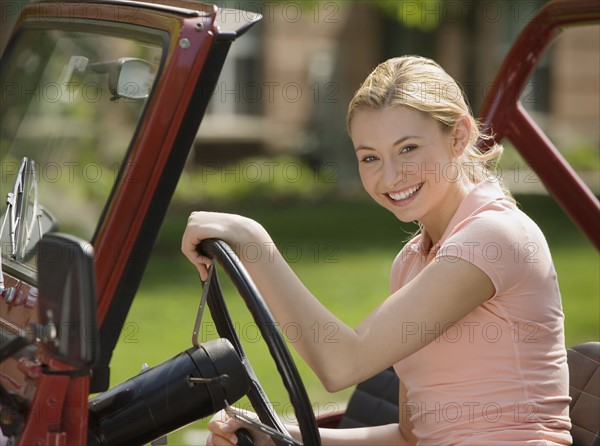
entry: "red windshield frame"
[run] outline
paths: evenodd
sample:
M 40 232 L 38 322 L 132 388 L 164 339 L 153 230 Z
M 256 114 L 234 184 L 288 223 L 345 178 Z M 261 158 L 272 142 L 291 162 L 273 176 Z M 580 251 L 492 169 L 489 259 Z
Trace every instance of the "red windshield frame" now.
M 494 81 L 494 94 L 490 94 L 483 105 L 480 119 L 486 129 L 493 133 L 495 141 L 509 140 L 539 177 L 549 192 L 595 246 L 600 250 L 600 202 L 565 159 L 520 103 L 519 98 L 530 76 L 546 49 L 565 28 L 600 23 L 600 5 L 597 0 L 557 0 L 546 4 L 523 30 L 511 48 L 499 70 Z

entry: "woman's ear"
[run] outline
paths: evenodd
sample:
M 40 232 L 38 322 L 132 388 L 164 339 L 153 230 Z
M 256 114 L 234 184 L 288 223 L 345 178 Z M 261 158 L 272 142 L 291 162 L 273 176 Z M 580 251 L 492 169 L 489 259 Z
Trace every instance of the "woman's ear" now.
M 455 157 L 460 157 L 469 143 L 471 138 L 471 122 L 467 116 L 463 116 L 458 120 L 456 124 L 452 130 L 452 152 Z

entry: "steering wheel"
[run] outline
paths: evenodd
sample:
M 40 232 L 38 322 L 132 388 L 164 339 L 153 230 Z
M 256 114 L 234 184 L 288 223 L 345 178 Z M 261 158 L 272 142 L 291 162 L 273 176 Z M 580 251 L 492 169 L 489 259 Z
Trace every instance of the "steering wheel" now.
M 287 391 L 297 419 L 304 444 L 317 446 L 321 444 L 320 436 L 316 420 L 306 391 L 294 362 L 279 330 L 277 330 L 275 321 L 263 299 L 235 252 L 224 241 L 215 239 L 205 239 L 197 248 L 199 252 L 220 264 L 238 290 L 260 331 L 266 343 Z M 250 382 L 250 388 L 247 395 L 262 423 L 274 429 L 289 440 L 273 437 L 273 441 L 278 446 L 297 444 L 275 413 L 246 355 L 227 308 L 215 270 L 204 286 L 209 287 L 207 291 L 207 303 L 212 317 L 220 336 L 229 340 L 240 357 Z

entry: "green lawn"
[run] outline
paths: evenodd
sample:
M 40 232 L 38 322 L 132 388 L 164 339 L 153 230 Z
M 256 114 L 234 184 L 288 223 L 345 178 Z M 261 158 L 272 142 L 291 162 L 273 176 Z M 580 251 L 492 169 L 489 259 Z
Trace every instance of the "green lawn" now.
M 367 202 L 280 204 L 276 206 L 239 206 L 234 210 L 262 221 L 297 273 L 318 298 L 345 322 L 353 326 L 387 295 L 389 271 L 392 260 L 415 227 L 399 224 L 391 214 Z M 178 212 L 171 215 L 165 222 L 137 297 L 134 302 L 111 363 L 111 386 L 137 373 L 143 364 L 155 365 L 191 346 L 191 335 L 201 291 L 200 282 L 194 269 L 179 252 L 180 238 L 188 215 Z M 567 345 L 590 340 L 600 340 L 599 316 L 600 312 L 600 261 L 597 253 L 549 198 L 542 196 L 517 198 L 524 208 L 542 227 L 550 243 L 559 277 L 566 320 Z M 225 292 L 238 328 L 254 367 L 275 406 L 286 419 L 292 413 L 286 396 L 254 324 L 247 314 L 240 299 L 229 284 L 225 284 Z M 316 411 L 322 413 L 336 408 L 349 397 L 349 390 L 334 394 L 326 393 L 312 372 L 293 353 Z M 333 336 L 324 329 L 308 333 L 287 333 L 292 336 Z M 170 436 L 169 445 L 183 445 L 183 430 Z M 210 335 L 213 331 L 211 322 L 207 317 L 202 334 Z M 194 423 L 193 428 L 203 428 L 205 421 Z

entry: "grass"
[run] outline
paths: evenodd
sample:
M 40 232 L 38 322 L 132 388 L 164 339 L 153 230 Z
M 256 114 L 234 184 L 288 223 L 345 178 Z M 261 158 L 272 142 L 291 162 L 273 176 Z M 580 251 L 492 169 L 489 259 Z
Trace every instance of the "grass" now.
M 416 227 L 399 224 L 392 215 L 370 203 L 359 200 L 355 202 L 313 203 L 282 203 L 277 206 L 236 206 L 235 211 L 262 221 L 299 276 L 317 297 L 347 324 L 355 325 L 388 294 L 389 268 L 394 257 Z M 188 215 L 174 212 L 166 220 L 136 299 L 133 304 L 113 357 L 111 386 L 137 374 L 143 363 L 155 365 L 191 346 L 191 336 L 201 292 L 200 282 L 194 269 L 179 252 L 180 238 Z M 600 260 L 597 252 L 548 196 L 524 196 L 517 198 L 523 209 L 537 221 L 548 238 L 559 277 L 566 320 L 567 345 L 592 340 L 600 340 L 599 312 L 600 278 Z M 262 341 L 242 302 L 229 284 L 224 283 L 224 292 L 253 367 L 275 406 L 285 419 L 292 414 L 288 399 Z M 313 374 L 291 349 L 315 409 L 319 413 L 338 408 L 350 395 L 350 389 L 333 395 L 326 392 Z M 287 332 L 288 336 L 335 336 L 328 326 L 309 333 Z M 169 445 L 184 445 L 185 429 L 170 435 Z M 212 322 L 206 317 L 202 335 L 203 339 L 214 338 Z M 206 419 L 193 424 L 191 428 L 204 428 Z M 241 401 L 242 408 L 248 403 Z

